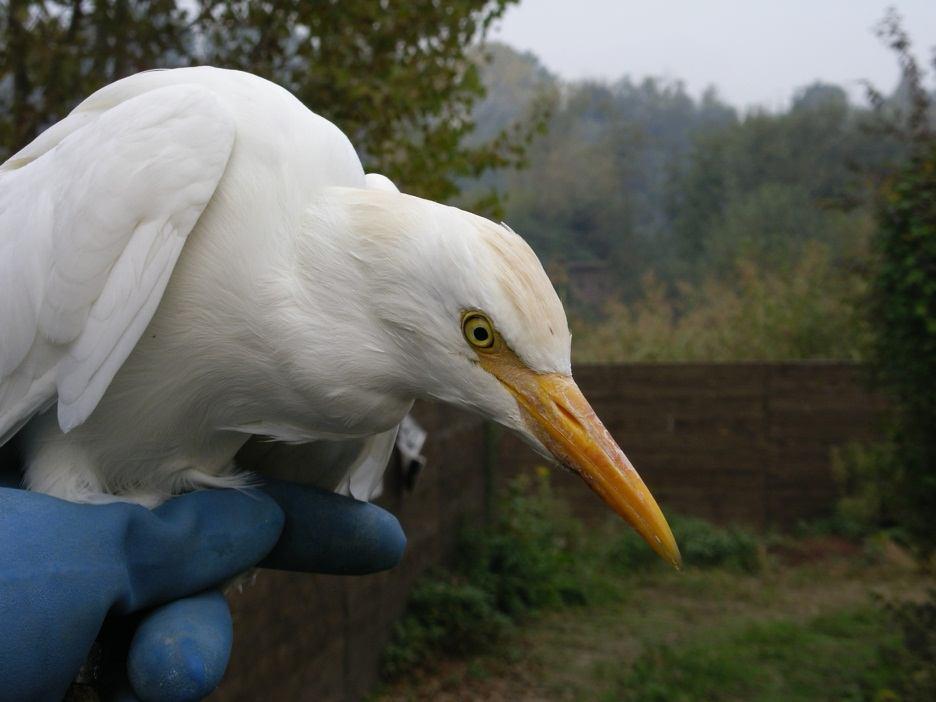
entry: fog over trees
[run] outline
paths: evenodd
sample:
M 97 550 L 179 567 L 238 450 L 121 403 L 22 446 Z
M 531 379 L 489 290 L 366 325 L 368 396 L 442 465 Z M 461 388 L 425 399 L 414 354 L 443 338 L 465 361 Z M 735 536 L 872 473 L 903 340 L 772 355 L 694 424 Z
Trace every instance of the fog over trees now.
M 562 83 L 533 57 L 497 43 L 487 48 L 491 59 L 483 75 L 490 92 L 475 111 L 480 135 L 492 133 L 523 116 L 523 107 L 538 98 L 553 101 L 547 132 L 531 144 L 525 170 L 493 174 L 468 190 L 494 186 L 507 194 L 505 217 L 545 259 L 554 264 L 599 261 L 608 264 L 624 297 L 639 293 L 641 278 L 650 270 L 663 280 L 697 280 L 710 272 L 728 274 L 740 259 L 774 267 L 793 265 L 808 245 L 821 244 L 837 257 L 856 254 L 867 242 L 874 187 L 900 155 L 898 143 L 875 130 L 868 108 L 851 104 L 844 90 L 831 84 L 804 85 L 785 112 L 754 111 L 742 114 L 722 100 L 714 86 L 695 99 L 678 82 L 652 78 L 636 80 L 625 76 L 613 83 L 586 82 Z
M 852 103 L 841 87 L 820 83 L 802 86 L 786 109 L 739 111 L 720 98 L 716 85 L 694 98 L 679 81 L 625 76 L 614 82 L 565 82 L 550 74 L 533 55 L 496 43 L 487 47 L 483 79 L 489 93 L 474 111 L 481 137 L 523 118 L 528 105 L 552 107 L 545 132 L 530 143 L 523 170 L 503 170 L 464 185 L 463 202 L 490 188 L 504 194 L 502 216 L 536 249 L 567 302 L 576 338 L 577 360 L 710 360 L 806 358 L 867 358 L 871 328 L 864 310 L 873 268 L 872 245 L 880 187 L 906 158 L 909 141 L 894 128 L 894 117 L 912 111 L 921 83 L 908 75 L 892 94 L 873 94 L 877 109 Z

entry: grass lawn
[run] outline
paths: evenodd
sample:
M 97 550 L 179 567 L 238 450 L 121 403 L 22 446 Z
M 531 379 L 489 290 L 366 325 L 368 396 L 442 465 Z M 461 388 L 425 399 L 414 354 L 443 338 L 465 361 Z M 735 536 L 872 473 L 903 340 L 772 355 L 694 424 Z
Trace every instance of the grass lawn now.
M 871 555 L 863 548 L 832 536 L 780 542 L 767 551 L 761 571 L 751 574 L 737 568 L 689 568 L 679 573 L 648 564 L 626 572 L 600 566 L 578 574 L 589 592 L 583 604 L 570 605 L 523 620 L 482 655 L 438 661 L 427 668 L 406 673 L 375 696 L 374 700 L 494 700 L 705 701 L 898 700 L 892 691 L 901 673 L 897 662 L 901 636 L 874 598 L 921 598 L 934 583 L 897 550 L 889 547 Z

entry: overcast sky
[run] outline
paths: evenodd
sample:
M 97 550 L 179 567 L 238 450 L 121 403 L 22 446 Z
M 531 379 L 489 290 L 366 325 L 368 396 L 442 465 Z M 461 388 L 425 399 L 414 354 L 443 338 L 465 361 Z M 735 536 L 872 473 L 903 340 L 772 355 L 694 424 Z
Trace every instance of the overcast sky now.
M 566 79 L 593 77 L 614 79 L 626 74 L 637 79 L 650 75 L 682 79 L 694 96 L 713 83 L 725 99 L 738 106 L 762 105 L 771 108 L 785 107 L 796 88 L 817 80 L 839 83 L 858 99 L 864 95 L 859 81 L 865 77 L 884 90 L 891 90 L 899 74 L 894 57 L 871 32 L 890 4 L 897 7 L 914 42 L 919 60 L 930 67 L 931 48 L 936 44 L 936 0 L 666 0 L 520 0 L 494 31 L 492 37 L 536 54 L 551 71 Z

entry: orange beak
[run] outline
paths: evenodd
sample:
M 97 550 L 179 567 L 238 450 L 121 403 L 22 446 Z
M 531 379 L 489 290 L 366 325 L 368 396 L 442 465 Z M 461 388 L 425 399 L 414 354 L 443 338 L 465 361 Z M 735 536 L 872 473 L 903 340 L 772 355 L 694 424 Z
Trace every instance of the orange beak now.
M 658 555 L 678 569 L 681 564 L 681 557 L 673 535 L 659 506 L 634 468 L 597 416 L 571 377 L 559 374 L 537 374 L 521 364 L 511 351 L 497 359 L 493 356 L 481 357 L 481 364 L 498 378 L 517 400 L 530 431 L 561 464 L 580 475 L 599 496 L 637 531 Z

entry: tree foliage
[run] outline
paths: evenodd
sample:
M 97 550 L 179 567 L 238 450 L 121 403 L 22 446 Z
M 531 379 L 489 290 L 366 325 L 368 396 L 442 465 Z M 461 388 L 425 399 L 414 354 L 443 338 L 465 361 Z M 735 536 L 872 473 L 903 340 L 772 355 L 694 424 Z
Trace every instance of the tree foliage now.
M 902 70 L 905 105 L 889 112 L 885 103 L 875 100 L 893 132 L 903 138 L 910 157 L 885 186 L 878 205 L 877 268 L 873 283 L 872 308 L 876 335 L 874 362 L 881 380 L 891 389 L 899 405 L 894 435 L 895 456 L 908 525 L 925 546 L 936 549 L 936 533 L 931 522 L 936 510 L 936 354 L 936 135 L 932 120 L 934 105 L 922 82 L 923 72 L 912 54 L 909 40 L 901 26 L 899 17 L 892 11 L 881 25 L 881 35 L 897 54 Z
M 479 127 L 483 133 L 516 112 L 518 104 L 545 97 L 552 100 L 547 132 L 532 143 L 527 155 L 528 168 L 484 179 L 483 186 L 494 185 L 507 193 L 506 218 L 545 260 L 559 264 L 582 261 L 608 261 L 623 288 L 637 288 L 643 267 L 659 261 L 668 234 L 665 219 L 665 187 L 673 163 L 687 156 L 694 131 L 702 126 L 731 123 L 736 117 L 733 110 L 719 101 L 715 92 L 710 90 L 700 101 L 693 101 L 680 83 L 650 79 L 637 83 L 624 79 L 611 84 L 589 81 L 564 85 L 542 68 L 534 56 L 517 54 L 505 46 L 490 47 L 495 59 L 486 72 L 488 81 L 494 88 L 478 109 Z
M 383 172 L 409 192 L 445 200 L 458 192 L 458 180 L 519 161 L 530 130 L 519 125 L 499 131 L 483 143 L 465 144 L 473 128 L 472 107 L 485 91 L 472 49 L 514 0 L 284 0 L 280 3 L 245 0 L 6 0 L 0 3 L 0 143 L 8 155 L 65 114 L 88 93 L 118 78 L 149 68 L 207 64 L 247 70 L 284 85 L 314 110 L 333 121 L 351 137 L 368 168 Z
M 701 267 L 730 268 L 740 256 L 762 263 L 793 262 L 807 243 L 818 240 L 838 250 L 852 250 L 866 242 L 856 241 L 853 234 L 868 229 L 859 222 L 872 216 L 870 205 L 877 181 L 893 159 L 895 148 L 864 130 L 867 113 L 850 105 L 842 88 L 817 83 L 800 90 L 788 111 L 781 113 L 754 111 L 730 128 L 701 133 L 693 145 L 693 151 L 670 185 L 670 212 L 674 245 L 683 262 L 682 270 Z

